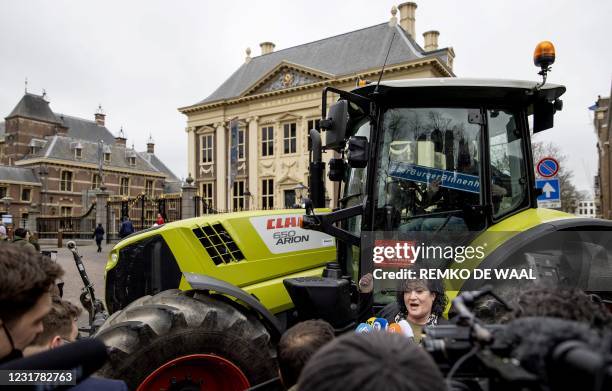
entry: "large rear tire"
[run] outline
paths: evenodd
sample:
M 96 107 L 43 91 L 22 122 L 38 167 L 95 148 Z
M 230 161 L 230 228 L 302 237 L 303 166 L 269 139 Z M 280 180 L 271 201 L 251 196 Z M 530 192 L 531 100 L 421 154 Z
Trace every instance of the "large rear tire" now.
M 168 290 L 153 296 L 142 297 L 109 318 L 95 335 L 110 347 L 110 361 L 99 371 L 102 376 L 124 380 L 130 389 L 199 389 L 200 384 L 206 389 L 243 389 L 263 382 L 277 376 L 275 350 L 268 332 L 258 318 L 224 296 L 191 291 Z

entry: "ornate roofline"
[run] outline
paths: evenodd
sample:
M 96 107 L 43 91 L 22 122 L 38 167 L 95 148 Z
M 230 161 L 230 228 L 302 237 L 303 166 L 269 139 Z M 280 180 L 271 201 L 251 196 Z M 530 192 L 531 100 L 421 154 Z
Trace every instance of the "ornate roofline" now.
M 340 84 L 351 81 L 379 75 L 380 67 L 346 75 L 339 76 L 333 79 L 326 80 L 319 82 L 290 88 L 272 91 L 254 95 L 241 96 L 230 99 L 224 99 L 204 104 L 199 104 L 178 108 L 179 112 L 186 114 L 190 114 L 200 112 L 205 110 L 254 100 L 263 99 L 268 97 L 291 93 L 310 89 L 321 88 L 335 84 Z M 431 66 L 437 70 L 445 77 L 455 77 L 454 73 L 437 57 L 428 57 L 424 59 L 396 64 L 385 68 L 384 74 L 388 74 L 419 67 Z

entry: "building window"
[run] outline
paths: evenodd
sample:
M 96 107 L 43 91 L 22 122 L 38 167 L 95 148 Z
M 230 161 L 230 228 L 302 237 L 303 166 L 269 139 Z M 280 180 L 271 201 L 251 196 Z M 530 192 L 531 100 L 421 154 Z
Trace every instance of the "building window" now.
M 312 147 L 311 140 L 309 136 L 311 128 L 312 129 L 320 130 L 320 121 L 321 120 L 318 119 L 314 120 L 309 120 L 307 123 L 307 129 L 306 134 L 308 149 L 308 151 L 311 151 Z
M 101 185 L 101 180 L 99 174 L 95 173 L 92 176 L 92 190 L 99 189 Z
M 0 160 L 4 159 L 5 155 L 5 144 L 4 142 L 0 142 Z
M 152 197 L 153 195 L 153 187 L 154 183 L 153 180 L 146 180 L 145 187 L 145 192 L 147 196 Z
M 237 148 L 238 156 L 238 160 L 244 160 L 245 158 L 245 130 L 243 129 L 239 129 L 238 132 L 238 141 Z
M 0 199 L 6 197 L 7 197 L 8 193 L 8 187 L 4 186 L 0 186 Z
M 28 202 L 32 201 L 31 200 L 32 190 L 31 188 L 22 188 L 21 191 L 21 201 Z
M 122 177 L 120 181 L 120 185 L 119 194 L 123 196 L 129 196 L 129 178 L 125 177 Z
M 274 190 L 273 179 L 262 179 L 262 209 L 272 209 L 274 206 Z
M 296 153 L 297 149 L 296 125 L 296 123 L 288 123 L 283 125 L 284 133 L 284 138 L 283 136 L 284 144 L 284 153 L 287 154 Z
M 30 146 L 30 154 L 33 155 L 37 154 L 39 152 L 40 148 L 41 147 L 34 146 Z
M 593 215 L 594 211 L 593 213 L 593 209 L 590 209 L 590 215 Z
M 106 152 L 102 155 L 104 155 L 104 162 L 106 163 L 110 163 L 111 159 L 111 154 L 112 153 Z
M 213 137 L 212 133 L 207 135 L 203 135 L 200 137 L 201 153 L 201 163 L 209 163 L 213 162 Z
M 245 207 L 245 197 L 244 195 L 245 181 L 235 181 L 233 187 L 233 195 L 232 199 L 233 209 L 235 211 L 243 210 Z
M 203 213 L 207 213 L 211 212 L 210 209 L 213 208 L 213 198 L 214 200 L 213 191 L 213 183 L 202 183 L 201 192 L 201 196 L 203 203 Z
M 63 217 L 68 217 L 72 216 L 72 207 L 62 206 L 60 208 L 60 215 Z
M 73 173 L 69 171 L 62 171 L 61 174 L 60 187 L 60 191 L 69 191 L 69 192 L 73 190 Z
M 129 163 L 131 166 L 135 166 L 136 164 L 136 157 L 132 156 L 131 155 L 128 159 Z
M 82 157 L 82 149 L 80 148 L 75 148 L 75 159 L 81 159 Z
M 273 126 L 262 127 L 262 156 L 274 156 L 274 130 Z

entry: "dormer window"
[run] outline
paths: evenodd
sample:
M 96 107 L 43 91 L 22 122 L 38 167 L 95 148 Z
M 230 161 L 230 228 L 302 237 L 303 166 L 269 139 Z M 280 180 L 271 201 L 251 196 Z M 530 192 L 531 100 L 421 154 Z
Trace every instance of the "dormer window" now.
M 76 149 L 75 147 L 75 159 L 81 159 L 82 157 L 82 148 L 77 147 Z
M 136 164 L 136 157 L 132 156 L 128 158 L 129 163 L 131 166 L 135 166 Z
M 38 154 L 42 149 L 45 146 L 46 142 L 45 140 L 36 139 L 32 139 L 28 145 L 29 147 L 29 153 L 32 155 Z
M 110 163 L 111 161 L 111 149 L 109 145 L 104 145 L 103 150 L 103 155 L 104 163 Z

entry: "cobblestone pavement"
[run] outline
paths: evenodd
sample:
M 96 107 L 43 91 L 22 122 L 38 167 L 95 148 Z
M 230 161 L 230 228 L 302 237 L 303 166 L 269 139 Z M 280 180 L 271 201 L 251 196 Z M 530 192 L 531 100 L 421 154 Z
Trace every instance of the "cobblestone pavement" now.
M 103 244 L 103 250 L 100 254 L 96 252 L 97 248 L 95 244 L 78 246 L 78 250 L 83 260 L 84 265 L 91 282 L 95 290 L 96 297 L 104 301 L 104 271 L 108 256 L 113 244 Z M 58 250 L 57 262 L 64 270 L 64 293 L 63 298 L 81 307 L 79 297 L 84 286 L 75 264 L 72 254 L 65 246 L 66 241 L 64 241 L 64 248 L 57 248 L 57 246 L 42 246 L 41 250 Z M 79 320 L 79 327 L 83 327 L 88 325 L 88 317 L 87 313 L 83 308 L 83 312 Z

